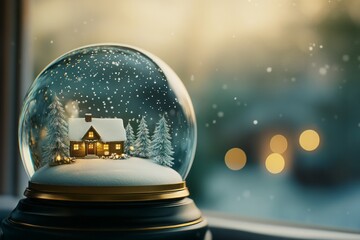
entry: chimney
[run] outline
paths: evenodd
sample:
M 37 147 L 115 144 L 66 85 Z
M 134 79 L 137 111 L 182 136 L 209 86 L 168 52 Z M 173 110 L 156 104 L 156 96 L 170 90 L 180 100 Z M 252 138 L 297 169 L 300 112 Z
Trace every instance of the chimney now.
M 92 122 L 92 114 L 90 113 L 86 113 L 85 116 L 85 121 L 88 122 Z

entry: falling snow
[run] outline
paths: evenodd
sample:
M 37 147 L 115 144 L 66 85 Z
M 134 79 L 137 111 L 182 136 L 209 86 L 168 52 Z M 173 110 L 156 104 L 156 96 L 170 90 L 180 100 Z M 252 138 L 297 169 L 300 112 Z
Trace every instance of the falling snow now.
M 348 62 L 350 60 L 350 56 L 346 54 L 345 53 L 342 57 L 342 59 L 344 62 Z
M 319 70 L 320 75 L 326 75 L 327 73 L 327 69 L 325 67 L 321 67 Z
M 174 159 L 187 159 L 187 155 L 191 155 L 191 151 L 182 151 L 191 147 L 189 126 L 192 126 L 181 105 L 176 95 L 177 90 L 170 87 L 166 77 L 161 68 L 146 56 L 132 49 L 106 46 L 80 49 L 62 57 L 41 73 L 37 80 L 37 85 L 28 97 L 40 97 L 36 94 L 43 94 L 45 99 L 55 93 L 61 100 L 64 106 L 68 117 L 82 117 L 89 112 L 99 118 L 122 118 L 125 124 L 130 121 L 138 122 L 141 117 L 146 117 L 150 129 L 154 129 L 156 123 L 162 115 L 168 120 L 173 145 L 178 146 L 174 155 Z M 175 161 L 174 168 L 178 167 Z M 195 79 L 193 74 L 190 79 Z

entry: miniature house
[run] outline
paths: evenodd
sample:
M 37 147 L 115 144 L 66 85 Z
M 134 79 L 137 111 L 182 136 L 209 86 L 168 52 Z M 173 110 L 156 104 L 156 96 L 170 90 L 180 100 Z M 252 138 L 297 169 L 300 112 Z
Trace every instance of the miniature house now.
M 126 134 L 122 119 L 116 118 L 93 118 L 91 114 L 86 114 L 84 118 L 69 118 L 69 128 L 70 150 L 70 157 L 100 156 L 108 156 L 112 154 L 116 154 L 121 155 L 124 151 L 124 141 L 126 141 Z

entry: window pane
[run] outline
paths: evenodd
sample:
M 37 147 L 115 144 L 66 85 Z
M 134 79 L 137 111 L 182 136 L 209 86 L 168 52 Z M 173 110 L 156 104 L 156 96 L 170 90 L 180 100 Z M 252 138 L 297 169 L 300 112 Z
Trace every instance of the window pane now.
M 30 0 L 31 44 L 36 75 L 50 62 L 67 51 L 84 45 L 102 42 L 118 42 L 140 47 L 157 55 L 171 66 L 184 82 L 192 98 L 197 113 L 198 133 L 198 148 L 194 166 L 187 180 L 192 196 L 201 208 L 253 218 L 338 228 L 359 231 L 360 207 L 360 160 L 360 80 L 360 34 L 360 1 L 260 1 L 173 1 L 165 3 L 161 1 L 120 1 L 112 0 L 100 2 L 95 0 L 65 1 L 38 1 Z M 104 144 L 104 150 L 109 150 L 108 145 Z

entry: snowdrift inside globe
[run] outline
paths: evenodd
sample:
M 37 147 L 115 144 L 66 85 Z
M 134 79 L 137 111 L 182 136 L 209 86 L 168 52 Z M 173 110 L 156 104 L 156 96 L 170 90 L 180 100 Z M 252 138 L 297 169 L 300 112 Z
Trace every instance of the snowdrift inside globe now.
M 40 73 L 27 93 L 20 119 L 19 130 L 19 140 L 20 150 L 25 168 L 32 182 L 40 184 L 78 186 L 134 186 L 172 184 L 182 182 L 189 172 L 194 156 L 196 141 L 196 126 L 193 108 L 187 92 L 177 75 L 161 60 L 149 53 L 132 47 L 116 45 L 97 45 L 77 49 L 62 56 L 50 64 Z

